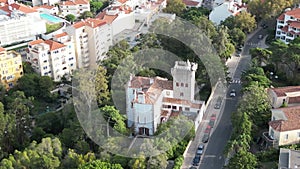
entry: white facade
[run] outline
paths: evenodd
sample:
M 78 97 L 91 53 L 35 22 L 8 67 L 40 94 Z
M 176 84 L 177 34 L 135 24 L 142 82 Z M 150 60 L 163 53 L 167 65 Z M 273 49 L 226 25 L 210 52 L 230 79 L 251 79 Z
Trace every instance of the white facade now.
M 57 6 L 53 6 L 44 5 L 40 6 L 35 6 L 34 9 L 35 9 L 41 13 L 45 13 L 51 15 L 57 15 L 59 12 L 59 10 Z
M 300 142 L 300 122 L 299 124 L 300 118 L 300 106 L 294 106 L 292 107 L 283 108 L 277 109 L 272 109 L 272 115 L 271 120 L 269 123 L 269 134 L 270 138 L 274 140 L 277 146 L 295 144 Z
M 86 11 L 90 11 L 90 5 L 89 1 L 83 0 L 72 0 L 68 1 L 62 1 L 60 4 L 60 6 L 61 16 L 64 17 L 69 14 L 71 14 L 77 17 L 79 17 L 82 13 Z
M 72 48 L 72 43 L 64 42 L 68 45 L 62 43 L 51 40 L 47 40 L 45 41 L 40 39 L 30 42 L 28 45 L 28 50 L 27 59 L 31 64 L 35 71 L 42 76 L 47 76 L 51 77 L 55 81 L 60 81 L 62 77 L 69 78 L 72 74 L 72 73 L 76 68 L 76 59 L 74 53 L 70 52 Z M 70 37 L 69 41 L 71 42 L 72 40 Z
M 189 93 L 184 97 L 176 97 L 181 89 L 175 85 L 180 78 L 188 81 L 189 84 L 195 81 L 194 70 L 197 70 L 197 64 L 188 62 L 177 62 L 172 71 L 173 78 L 178 80 L 174 82 L 160 77 L 151 78 L 145 77 L 136 77 L 132 76 L 127 85 L 126 96 L 126 112 L 128 120 L 127 126 L 134 129 L 134 134 L 145 135 L 153 135 L 157 131 L 157 127 L 162 123 L 166 121 L 171 117 L 182 115 L 187 117 L 194 122 L 195 128 L 196 130 L 202 119 L 205 108 L 205 105 L 203 101 L 195 100 L 190 96 L 194 94 L 193 85 L 189 85 L 184 92 Z M 185 76 L 190 76 L 190 80 L 185 79 Z M 192 69 L 192 71 L 185 71 L 185 70 Z
M 66 28 L 66 32 L 70 35 L 74 37 L 75 46 L 75 50 L 77 61 L 77 67 L 80 68 L 97 67 L 97 62 L 102 60 L 106 58 L 106 53 L 109 49 L 112 44 L 112 30 L 111 25 L 102 20 L 89 18 L 89 19 L 84 20 L 74 24 Z
M 243 5 L 241 0 L 229 0 L 231 1 L 226 1 L 221 4 L 218 6 L 214 7 L 210 14 L 209 15 L 209 20 L 211 20 L 214 24 L 218 25 L 227 18 L 231 16 L 234 16 L 243 11 L 246 11 L 246 8 L 244 3 Z
M 3 46 L 24 41 L 29 41 L 35 39 L 35 36 L 38 35 L 42 34 L 46 32 L 46 24 L 44 20 L 40 18 L 39 12 L 32 8 L 25 6 L 24 5 L 15 3 L 16 4 L 6 5 L 0 8 L 0 46 Z
M 300 104 L 300 86 L 286 86 L 288 87 L 270 88 L 268 90 L 268 96 L 270 100 L 271 106 L 274 108 L 278 108 L 282 106 L 283 104 L 287 104 L 289 106 L 293 105 Z
M 291 10 L 289 9 L 287 10 L 277 18 L 276 30 L 275 37 L 280 40 L 287 44 L 291 41 L 300 36 L 300 20 L 299 22 L 300 16 L 300 8 L 298 8 Z
M 32 5 L 33 6 L 48 5 L 54 5 L 59 3 L 61 1 L 59 0 L 21 0 L 19 1 L 26 4 L 27 3 L 28 3 Z

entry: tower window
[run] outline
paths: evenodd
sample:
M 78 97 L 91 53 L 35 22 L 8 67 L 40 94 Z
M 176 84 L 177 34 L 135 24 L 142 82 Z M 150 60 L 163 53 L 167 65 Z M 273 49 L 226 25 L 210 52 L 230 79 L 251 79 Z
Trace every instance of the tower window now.
M 188 87 L 188 83 L 187 84 L 186 82 L 185 87 Z
M 185 86 L 184 85 L 184 83 L 181 83 L 181 87 Z
M 181 91 L 180 96 L 184 96 L 184 93 L 182 92 Z
M 176 84 L 177 88 L 179 85 L 178 81 Z

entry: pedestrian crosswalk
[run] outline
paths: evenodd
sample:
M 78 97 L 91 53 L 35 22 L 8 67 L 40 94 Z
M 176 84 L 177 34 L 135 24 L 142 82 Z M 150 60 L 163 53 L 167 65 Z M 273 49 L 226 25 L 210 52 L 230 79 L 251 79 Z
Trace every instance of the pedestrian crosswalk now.
M 246 45 L 251 46 L 259 46 L 260 44 L 261 43 L 257 43 L 247 42 Z
M 231 85 L 233 82 L 234 84 L 238 84 L 242 83 L 240 79 L 234 79 L 230 81 Z

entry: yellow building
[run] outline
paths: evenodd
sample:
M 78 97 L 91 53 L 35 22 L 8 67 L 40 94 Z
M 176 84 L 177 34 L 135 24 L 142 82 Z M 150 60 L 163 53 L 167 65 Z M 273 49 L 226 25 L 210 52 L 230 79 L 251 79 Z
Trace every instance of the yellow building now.
M 0 47 L 0 73 L 1 83 L 5 86 L 7 90 L 13 87 L 16 83 L 19 78 L 23 75 L 23 71 L 21 55 L 18 53 L 14 51 L 6 51 L 4 48 Z

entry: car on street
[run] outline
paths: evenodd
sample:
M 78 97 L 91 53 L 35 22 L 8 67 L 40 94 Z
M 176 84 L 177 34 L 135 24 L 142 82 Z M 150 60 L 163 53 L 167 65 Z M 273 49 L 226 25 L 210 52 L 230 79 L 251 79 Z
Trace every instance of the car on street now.
M 216 109 L 220 109 L 222 102 L 222 98 L 220 97 L 218 97 L 216 103 L 214 107 Z
M 198 166 L 200 162 L 201 156 L 200 155 L 196 155 L 193 160 L 193 164 L 194 166 Z
M 213 116 L 212 114 L 209 122 L 209 126 L 213 127 L 216 120 L 216 114 L 213 114 Z
M 204 150 L 204 145 L 202 144 L 200 144 L 197 149 L 196 155 L 202 155 Z
M 259 39 L 263 39 L 263 35 L 259 35 L 258 38 Z
M 202 139 L 203 144 L 204 143 L 207 143 L 209 139 L 209 134 L 207 133 L 205 133 Z
M 211 126 L 209 125 L 208 125 L 205 130 L 204 133 L 208 133 L 209 134 L 211 130 Z
M 229 97 L 235 97 L 236 95 L 236 91 L 233 89 L 231 90 L 229 95 L 231 96 Z

